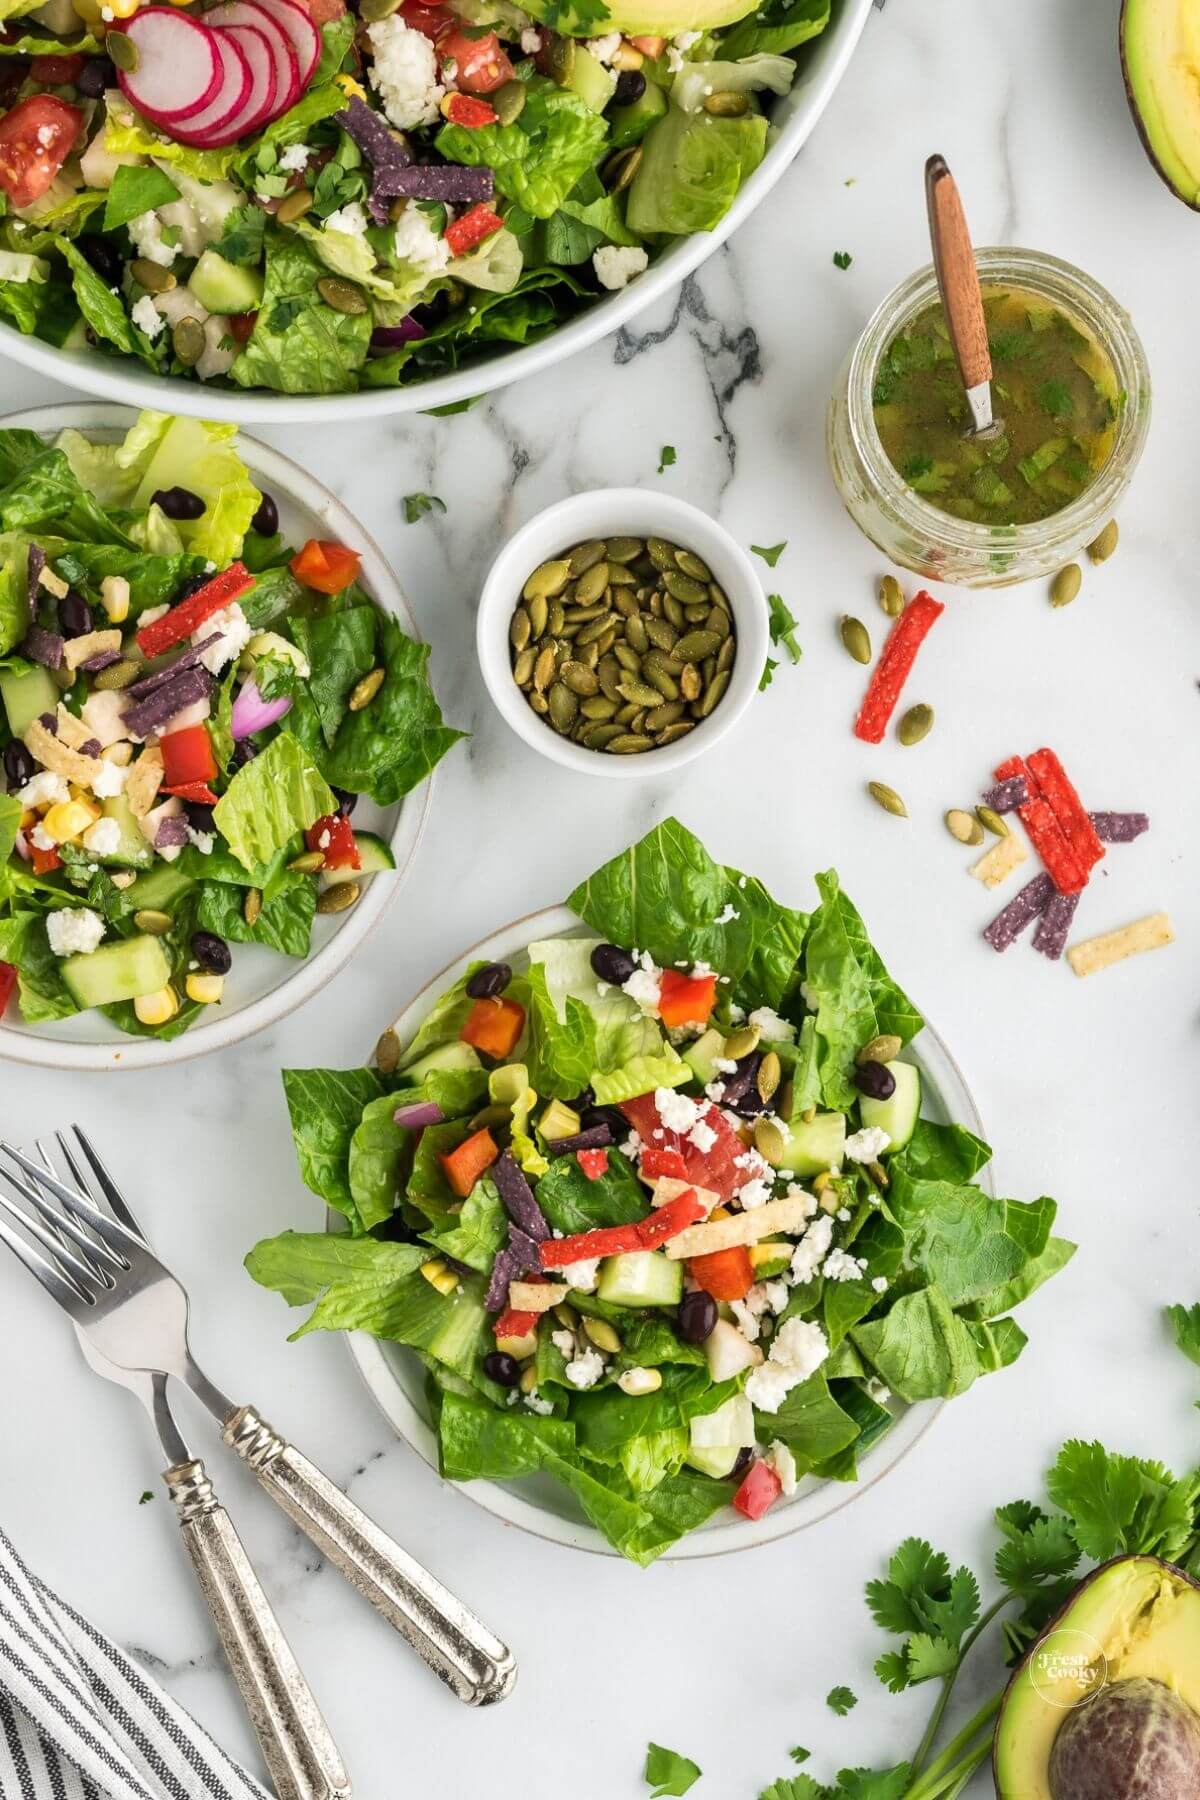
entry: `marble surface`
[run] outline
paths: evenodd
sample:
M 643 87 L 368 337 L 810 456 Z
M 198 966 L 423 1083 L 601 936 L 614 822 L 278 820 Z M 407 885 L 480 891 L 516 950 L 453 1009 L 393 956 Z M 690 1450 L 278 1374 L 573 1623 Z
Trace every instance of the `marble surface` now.
M 1194 1372 L 1163 1346 L 1161 1303 L 1200 1297 L 1194 1168 L 1197 933 L 1193 839 L 1196 783 L 1195 220 L 1160 187 L 1140 152 L 1120 94 L 1115 0 L 968 8 L 959 0 L 894 0 L 870 25 L 844 85 L 802 156 L 757 217 L 678 296 L 575 362 L 464 417 L 270 435 L 343 495 L 392 556 L 428 636 L 447 714 L 475 735 L 442 766 L 424 848 L 388 920 L 355 967 L 284 1026 L 228 1054 L 168 1072 L 66 1079 L 7 1067 L 0 1074 L 0 1122 L 27 1138 L 75 1116 L 125 1170 L 158 1244 L 191 1285 L 196 1351 L 223 1383 L 257 1403 L 511 1640 L 523 1664 L 516 1696 L 490 1714 L 461 1711 L 214 1447 L 210 1461 L 343 1747 L 362 1800 L 473 1796 L 496 1781 L 535 1800 L 636 1800 L 647 1739 L 679 1747 L 705 1768 L 698 1800 L 750 1800 L 807 1743 L 817 1771 L 904 1755 L 926 1702 L 889 1699 L 870 1674 L 879 1639 L 861 1604 L 862 1584 L 900 1537 L 916 1530 L 987 1568 L 993 1505 L 1032 1491 L 1062 1438 L 1078 1433 L 1182 1463 L 1195 1455 Z M 1080 1255 L 1022 1314 L 1032 1342 L 1019 1365 L 956 1402 L 899 1471 L 817 1530 L 743 1557 L 641 1571 L 522 1538 L 437 1481 L 383 1425 L 334 1339 L 286 1346 L 286 1310 L 241 1273 L 240 1257 L 259 1235 L 319 1218 L 294 1171 L 277 1069 L 360 1061 L 407 996 L 459 949 L 499 922 L 562 896 L 577 877 L 671 809 L 721 854 L 803 903 L 813 870 L 835 862 L 888 960 L 957 1053 L 992 1137 L 1003 1192 L 1056 1194 Z M 1122 515 L 1122 550 L 1067 612 L 1050 611 L 1043 587 L 957 597 L 922 656 L 918 696 L 937 704 L 936 732 L 917 750 L 859 746 L 848 732 L 862 677 L 836 643 L 836 617 L 849 610 L 883 629 L 871 592 L 880 562 L 837 507 L 824 464 L 823 413 L 836 363 L 880 294 L 923 259 L 922 161 L 936 147 L 956 167 L 980 241 L 1039 245 L 1086 265 L 1132 308 L 1158 384 L 1149 450 Z M 803 666 L 783 669 L 734 739 L 669 783 L 583 783 L 537 758 L 493 714 L 473 664 L 473 609 L 482 572 L 502 535 L 560 494 L 612 481 L 651 483 L 665 442 L 680 453 L 661 485 L 713 509 L 746 542 L 790 541 L 776 577 L 800 621 Z M 254 1748 L 162 1499 L 137 1504 L 158 1482 L 157 1448 L 128 1397 L 95 1383 L 32 1283 L 4 1269 L 0 1351 L 6 1382 L 0 1518 L 32 1564 L 129 1646 L 234 1749 L 253 1761 Z M 996 759 L 1047 741 L 1056 745 L 1092 806 L 1149 810 L 1154 834 L 1110 855 L 1079 911 L 1079 933 L 1104 930 L 1161 907 L 1176 918 L 1178 945 L 1083 983 L 1021 948 L 997 959 L 977 937 L 996 900 L 969 881 L 939 814 L 973 796 Z M 12 406 L 66 397 L 6 366 L 0 390 Z M 905 792 L 909 823 L 882 815 L 862 792 L 872 776 Z M 406 527 L 399 497 L 418 488 L 442 495 L 448 512 Z M 843 1681 L 865 1698 L 848 1720 L 834 1719 L 822 1697 Z

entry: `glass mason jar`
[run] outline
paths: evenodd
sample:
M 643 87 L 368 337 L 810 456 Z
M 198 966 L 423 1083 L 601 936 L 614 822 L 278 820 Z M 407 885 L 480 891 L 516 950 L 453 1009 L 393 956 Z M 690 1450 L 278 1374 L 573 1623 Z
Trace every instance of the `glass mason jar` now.
M 834 481 L 853 520 L 890 560 L 929 579 L 972 587 L 1001 586 L 1056 572 L 1096 536 L 1112 515 L 1139 461 L 1151 414 L 1149 373 L 1143 348 L 1130 318 L 1106 290 L 1079 269 L 1041 252 L 1010 248 L 987 248 L 976 251 L 979 273 L 985 288 L 1014 287 L 1033 292 L 1077 321 L 1111 360 L 1123 403 L 1110 456 L 1084 493 L 1058 512 L 1036 523 L 994 526 L 962 519 L 941 511 L 906 484 L 885 451 L 875 426 L 872 398 L 876 367 L 892 339 L 939 298 L 932 264 L 918 271 L 884 299 L 848 356 L 837 378 L 827 417 L 827 448 Z

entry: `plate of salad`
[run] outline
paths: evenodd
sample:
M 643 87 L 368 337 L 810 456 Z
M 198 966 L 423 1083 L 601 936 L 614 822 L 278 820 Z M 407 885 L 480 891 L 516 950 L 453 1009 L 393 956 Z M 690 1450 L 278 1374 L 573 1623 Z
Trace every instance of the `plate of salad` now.
M 267 446 L 238 439 L 236 427 L 108 406 L 60 406 L 0 422 L 0 1056 L 61 1068 L 141 1067 L 217 1049 L 275 1021 L 332 978 L 383 915 L 414 852 L 429 805 L 431 770 L 462 734 L 445 725 L 428 677 L 427 656 L 393 572 L 358 522 L 312 478 Z
M 944 1402 L 1017 1358 L 1027 1339 L 1012 1310 L 1068 1261 L 1075 1247 L 1054 1233 L 1055 1201 L 997 1198 L 974 1104 L 947 1049 L 888 973 L 833 871 L 818 876 L 811 911 L 776 902 L 758 879 L 719 864 L 679 821 L 669 819 L 579 884 L 566 903 L 507 926 L 429 984 L 380 1041 L 372 1068 L 284 1072 L 301 1177 L 331 1210 L 328 1232 L 287 1232 L 256 1245 L 246 1262 L 253 1279 L 312 1311 L 297 1333 L 344 1329 L 355 1361 L 386 1416 L 427 1462 L 503 1519 L 558 1542 L 633 1559 L 714 1554 L 771 1540 L 822 1519 L 887 1472 L 922 1435 Z
M 126 0 L 103 10 L 96 0 L 13 0 L 0 49 L 0 351 L 116 399 L 244 420 L 451 406 L 543 367 L 611 330 L 694 268 L 763 197 L 803 142 L 839 81 L 871 6 L 864 0 L 536 0 L 357 0 L 221 0 L 204 10 Z

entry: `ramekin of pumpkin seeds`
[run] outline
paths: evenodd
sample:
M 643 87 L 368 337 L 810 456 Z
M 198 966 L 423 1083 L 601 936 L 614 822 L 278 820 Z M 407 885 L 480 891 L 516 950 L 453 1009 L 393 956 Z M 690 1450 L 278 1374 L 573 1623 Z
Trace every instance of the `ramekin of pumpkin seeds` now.
M 501 711 L 527 741 L 554 759 L 598 774 L 644 774 L 698 754 L 735 720 L 756 690 L 766 655 L 766 606 L 753 566 L 722 527 L 686 503 L 637 490 L 578 495 L 537 517 L 505 547 L 488 577 L 480 610 L 478 644 L 486 681 Z

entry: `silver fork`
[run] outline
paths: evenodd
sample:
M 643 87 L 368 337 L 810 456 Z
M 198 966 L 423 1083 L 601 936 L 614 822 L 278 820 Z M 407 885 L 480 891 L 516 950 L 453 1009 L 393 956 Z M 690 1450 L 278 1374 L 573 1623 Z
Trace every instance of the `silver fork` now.
M 75 1125 L 74 1138 L 111 1213 L 3 1140 L 0 1148 L 19 1173 L 0 1167 L 17 1200 L 0 1190 L 0 1236 L 104 1358 L 122 1370 L 174 1376 L 188 1385 L 221 1426 L 223 1440 L 249 1465 L 271 1498 L 408 1642 L 460 1700 L 477 1706 L 497 1702 L 510 1692 L 517 1674 L 513 1654 L 480 1620 L 263 1419 L 252 1405 L 238 1406 L 211 1382 L 192 1356 L 188 1340 L 188 1298 L 184 1287 L 115 1211 L 131 1216 L 126 1202 L 83 1131 Z

